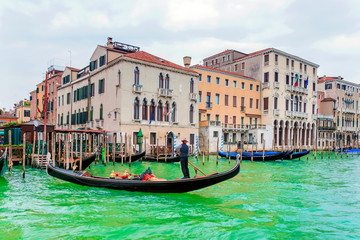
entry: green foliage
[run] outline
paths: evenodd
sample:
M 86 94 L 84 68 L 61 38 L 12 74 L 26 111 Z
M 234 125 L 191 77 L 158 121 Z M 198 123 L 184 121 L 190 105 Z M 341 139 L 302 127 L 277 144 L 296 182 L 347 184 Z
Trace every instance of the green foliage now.
M 20 123 L 16 122 L 12 122 L 2 125 L 5 127 L 12 126 L 16 126 Z

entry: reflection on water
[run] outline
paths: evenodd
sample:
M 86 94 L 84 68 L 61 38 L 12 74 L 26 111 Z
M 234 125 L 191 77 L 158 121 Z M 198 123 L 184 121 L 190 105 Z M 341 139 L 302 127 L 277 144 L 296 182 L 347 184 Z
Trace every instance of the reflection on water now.
M 197 191 L 181 194 L 158 194 L 130 192 L 80 186 L 54 178 L 37 169 L 27 168 L 25 181 L 21 176 L 21 167 L 16 167 L 11 175 L 8 171 L 4 178 L 0 178 L 0 218 L 1 238 L 7 239 L 28 238 L 33 239 L 46 238 L 50 239 L 65 238 L 117 239 L 121 238 L 144 239 L 154 238 L 159 239 L 197 238 L 202 239 L 259 239 L 284 239 L 305 238 L 309 239 L 360 238 L 360 158 L 356 157 L 331 158 L 315 159 L 311 155 L 309 159 L 269 162 L 242 162 L 240 174 L 231 180 Z M 149 167 L 160 178 L 174 179 L 182 176 L 179 162 L 174 164 L 139 162 L 133 162 L 131 166 L 118 164 L 114 166 L 93 165 L 89 171 L 94 175 L 109 176 L 112 170 L 124 172 L 126 170 L 138 175 Z M 210 160 L 206 159 L 203 166 L 202 159 L 190 161 L 206 173 L 226 171 L 235 164 L 222 158 L 216 166 L 216 156 L 210 156 Z M 191 174 L 195 171 L 189 166 Z

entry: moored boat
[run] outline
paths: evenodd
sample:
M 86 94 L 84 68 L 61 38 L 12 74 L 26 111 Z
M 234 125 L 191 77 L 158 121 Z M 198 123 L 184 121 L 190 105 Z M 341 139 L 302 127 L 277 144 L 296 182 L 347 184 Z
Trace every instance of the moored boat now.
M 130 158 L 130 157 L 128 154 L 122 157 L 120 156 L 122 155 L 116 155 L 115 158 L 115 162 L 121 163 L 122 161 L 125 162 L 129 162 Z M 131 161 L 133 162 L 138 160 L 143 157 L 144 157 L 146 152 L 144 150 L 144 152 L 131 155 Z
M 88 157 L 84 158 L 83 157 L 82 164 L 82 170 L 86 169 L 89 165 L 95 161 L 97 153 L 97 152 L 96 150 L 93 154 Z M 76 167 L 77 165 L 76 170 L 79 170 L 80 162 L 80 160 L 79 159 L 75 159 Z M 58 164 L 58 161 L 57 162 Z M 71 162 L 70 163 L 71 165 Z
M 301 158 L 301 157 L 305 156 L 311 152 L 309 151 L 304 151 L 300 152 L 292 153 L 290 157 L 290 155 L 283 158 L 283 159 L 288 160 Z
M 82 171 L 78 172 L 63 169 L 53 166 L 51 162 L 48 162 L 47 171 L 49 175 L 63 180 L 85 186 L 100 187 L 120 190 L 144 192 L 165 193 L 180 193 L 192 191 L 204 188 L 227 180 L 237 175 L 240 171 L 240 162 L 238 159 L 233 168 L 223 172 L 210 174 L 205 176 L 193 178 L 169 180 L 151 181 L 146 181 L 126 179 L 115 179 L 103 177 L 97 177 L 86 174 Z
M 148 155 L 146 155 L 143 159 L 143 161 L 158 162 L 168 163 L 179 162 L 180 160 L 180 156 L 176 155 L 177 156 L 172 156 L 168 155 L 165 159 L 165 156 L 162 155 L 157 158 L 156 156 Z
M 4 174 L 6 170 L 7 166 L 7 159 L 6 161 L 7 153 L 7 149 L 6 149 L 2 156 L 0 158 L 0 176 L 1 178 Z
M 265 154 L 259 153 L 253 154 L 255 153 L 247 152 L 237 153 L 227 152 L 229 153 L 218 151 L 220 152 L 218 152 L 221 157 L 227 158 L 234 159 L 240 158 L 241 154 L 242 156 L 242 160 L 251 160 L 252 157 L 253 161 L 271 161 L 280 160 L 285 158 L 291 154 L 292 154 L 292 151 L 282 152 L 277 152 Z

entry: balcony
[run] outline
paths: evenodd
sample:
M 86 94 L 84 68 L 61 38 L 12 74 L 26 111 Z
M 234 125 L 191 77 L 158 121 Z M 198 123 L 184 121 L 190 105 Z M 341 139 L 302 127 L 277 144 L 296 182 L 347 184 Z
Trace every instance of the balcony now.
M 222 123 L 219 121 L 224 131 L 245 131 L 253 129 L 266 129 L 266 125 L 260 124 L 242 124 L 226 123 Z
M 307 95 L 308 93 L 308 89 L 303 87 L 297 87 L 290 85 L 286 85 L 286 90 L 292 92 L 298 93 L 305 94 Z
M 320 114 L 317 114 L 313 115 L 313 118 L 319 120 L 332 120 L 334 119 L 332 115 Z
M 287 117 L 293 118 L 297 117 L 298 118 L 308 118 L 308 113 L 301 112 L 291 111 L 286 111 L 285 113 Z
M 95 122 L 95 127 L 101 129 L 102 129 L 104 124 L 104 120 L 102 119 L 96 119 Z
M 269 82 L 266 82 L 262 83 L 262 89 L 269 88 L 270 85 Z
M 212 102 L 206 102 L 206 108 L 208 109 L 212 109 Z
M 351 132 L 355 132 L 356 130 L 356 128 L 355 127 L 345 126 L 346 127 L 342 127 L 341 130 L 344 131 Z
M 316 97 L 317 97 L 317 91 L 313 91 L 313 96 Z
M 197 99 L 197 93 L 191 93 L 190 92 L 189 97 L 191 101 L 196 101 Z
M 280 109 L 275 109 L 274 108 L 273 113 L 275 116 L 279 116 L 280 114 Z
M 348 113 L 350 113 L 355 114 L 356 112 L 356 110 L 355 109 L 347 108 L 343 108 L 343 112 Z
M 142 85 L 134 84 L 133 87 L 133 93 L 142 93 L 142 90 L 143 86 Z
M 221 126 L 221 121 L 209 121 L 209 126 Z
M 158 88 L 158 96 L 161 97 L 167 97 L 172 98 L 172 91 L 173 91 L 172 89 Z
M 86 127 L 87 129 L 91 129 L 93 126 L 93 121 L 88 122 L 86 123 Z
M 244 106 L 240 106 L 240 112 L 243 112 L 244 113 L 246 109 L 246 107 Z
M 345 95 L 352 96 L 353 96 L 353 91 L 349 90 L 346 90 L 345 93 Z
M 274 88 L 279 88 L 280 84 L 279 82 L 274 82 Z

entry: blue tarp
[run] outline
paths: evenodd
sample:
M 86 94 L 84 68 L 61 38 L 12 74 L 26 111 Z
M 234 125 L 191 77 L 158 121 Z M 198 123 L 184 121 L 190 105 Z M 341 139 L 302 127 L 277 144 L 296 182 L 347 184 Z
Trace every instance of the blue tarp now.
M 350 104 L 352 104 L 354 102 L 352 101 L 345 100 L 345 103 Z

